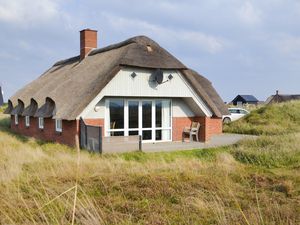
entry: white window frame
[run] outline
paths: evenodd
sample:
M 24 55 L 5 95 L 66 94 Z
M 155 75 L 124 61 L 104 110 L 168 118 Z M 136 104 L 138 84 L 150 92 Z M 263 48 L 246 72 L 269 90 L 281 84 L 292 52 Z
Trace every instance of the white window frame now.
M 18 115 L 16 113 L 14 117 L 15 123 L 15 125 L 18 125 Z
M 62 119 L 55 119 L 55 128 L 56 132 L 62 132 Z
M 38 125 L 39 129 L 44 129 L 44 118 L 43 117 L 39 117 L 38 120 Z
M 28 127 L 30 126 L 30 117 L 29 116 L 25 116 L 25 126 Z
M 110 136 L 110 132 L 124 132 L 124 136 L 129 136 L 129 131 L 137 131 L 138 129 L 138 135 L 142 136 L 142 132 L 147 130 L 151 130 L 152 132 L 152 139 L 150 140 L 143 140 L 143 142 L 167 142 L 172 141 L 172 119 L 173 115 L 172 108 L 172 100 L 171 98 L 165 99 L 167 98 L 157 98 L 153 99 L 153 98 L 149 99 L 145 98 L 107 98 L 105 101 L 105 136 L 108 137 Z M 128 102 L 131 101 L 138 101 L 139 103 L 138 109 L 139 111 L 139 115 L 142 115 L 142 102 L 145 101 L 151 101 L 152 103 L 152 127 L 150 128 L 143 128 L 141 127 L 142 123 L 142 116 L 139 116 L 139 127 L 137 128 L 129 128 L 128 125 L 129 124 L 128 117 Z M 120 129 L 110 129 L 109 103 L 110 100 L 123 100 L 124 102 L 124 128 Z M 170 127 L 156 127 L 156 106 L 155 102 L 160 100 L 162 100 L 160 101 L 166 100 L 170 101 Z M 170 132 L 170 139 L 168 140 L 155 140 L 155 134 L 156 130 L 169 130 Z

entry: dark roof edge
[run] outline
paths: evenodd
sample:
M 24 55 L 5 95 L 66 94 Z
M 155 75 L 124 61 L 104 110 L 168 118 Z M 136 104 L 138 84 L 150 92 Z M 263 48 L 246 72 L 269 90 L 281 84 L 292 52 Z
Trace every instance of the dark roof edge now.
M 80 56 L 78 55 L 79 56 L 75 56 L 67 59 L 61 60 L 56 62 L 53 66 L 56 66 L 68 63 L 72 63 L 76 61 L 79 61 L 80 60 Z

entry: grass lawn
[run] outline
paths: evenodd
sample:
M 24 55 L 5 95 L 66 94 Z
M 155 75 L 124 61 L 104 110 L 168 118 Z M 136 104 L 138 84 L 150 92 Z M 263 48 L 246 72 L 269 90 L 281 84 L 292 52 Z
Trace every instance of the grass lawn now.
M 80 156 L 80 166 L 77 174 L 77 155 L 75 150 L 59 144 L 40 142 L 33 139 L 12 134 L 9 130 L 9 118 L 0 113 L 0 224 L 70 224 L 72 219 L 75 180 L 77 176 L 79 184 L 75 218 L 75 224 L 300 224 L 300 133 L 299 103 L 289 103 L 287 109 L 281 105 L 258 109 L 247 118 L 227 126 L 225 130 L 261 134 L 256 140 L 244 140 L 235 145 L 220 148 L 158 153 L 133 153 L 98 155 L 81 151 Z M 288 119 L 279 114 L 289 114 Z M 256 114 L 259 122 L 254 119 Z M 285 118 L 285 122 L 278 118 Z M 274 121 L 278 122 L 274 128 Z

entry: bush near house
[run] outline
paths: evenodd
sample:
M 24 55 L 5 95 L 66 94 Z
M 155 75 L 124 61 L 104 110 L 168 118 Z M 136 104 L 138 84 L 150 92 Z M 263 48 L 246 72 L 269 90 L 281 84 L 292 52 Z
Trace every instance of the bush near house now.
M 284 122 L 279 122 L 277 130 L 292 126 L 286 135 L 278 135 L 271 130 L 271 124 L 283 115 L 272 115 L 272 112 L 279 112 L 277 108 L 264 108 L 260 113 L 265 129 L 253 120 L 253 124 L 250 124 L 250 118 L 240 121 L 240 129 L 246 132 L 249 126 L 263 134 L 255 140 L 245 140 L 233 146 L 220 148 L 164 153 L 132 153 L 105 155 L 90 154 L 84 151 L 80 153 L 80 165 L 77 175 L 77 153 L 72 149 L 59 144 L 39 142 L 33 139 L 13 134 L 9 131 L 9 118 L 0 114 L 0 224 L 70 224 L 72 219 L 75 180 L 78 179 L 78 196 L 75 214 L 75 224 L 300 224 L 300 151 L 299 147 L 300 135 L 296 132 L 299 128 L 298 113 L 298 103 L 285 104 L 290 109 L 289 120 L 295 119 L 295 125 L 288 125 Z M 226 129 L 234 129 L 236 124 L 232 123 Z M 285 114 L 286 110 L 279 110 Z

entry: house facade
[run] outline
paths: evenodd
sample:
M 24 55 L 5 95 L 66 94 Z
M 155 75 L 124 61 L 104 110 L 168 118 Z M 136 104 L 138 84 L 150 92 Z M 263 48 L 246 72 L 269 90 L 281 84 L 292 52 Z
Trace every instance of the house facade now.
M 141 135 L 143 142 L 177 141 L 181 140 L 184 127 L 189 127 L 192 121 L 200 121 L 199 137 L 201 141 L 208 141 L 212 135 L 222 133 L 222 115 L 228 114 L 227 108 L 209 80 L 188 68 L 177 59 L 151 39 L 144 36 L 134 37 L 120 43 L 97 49 L 97 31 L 88 29 L 80 31 L 80 55 L 66 60 L 59 61 L 38 78 L 20 90 L 9 99 L 6 113 L 11 114 L 11 126 L 12 130 L 23 135 L 30 136 L 49 141 L 55 141 L 72 146 L 76 145 L 76 135 L 79 135 L 79 120 L 83 119 L 86 124 L 102 127 L 102 133 L 103 137 Z
M 266 103 L 267 104 L 271 104 L 291 101 L 300 100 L 300 94 L 289 94 L 291 95 L 285 94 L 280 94 L 278 90 L 277 90 L 275 95 L 271 95 L 271 96 L 267 98 Z
M 257 98 L 252 95 L 237 95 L 231 102 L 231 104 L 236 105 L 234 106 L 239 105 L 248 104 L 257 105 L 259 101 L 258 100 Z

